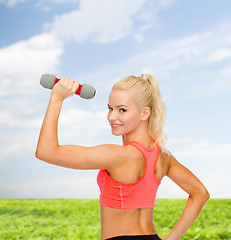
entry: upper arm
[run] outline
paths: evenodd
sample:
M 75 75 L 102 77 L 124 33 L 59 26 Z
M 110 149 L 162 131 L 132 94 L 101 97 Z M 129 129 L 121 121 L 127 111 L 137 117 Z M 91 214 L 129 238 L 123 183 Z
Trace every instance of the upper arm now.
M 49 153 L 43 154 L 36 154 L 36 157 L 46 162 L 56 165 L 69 168 L 78 169 L 110 169 L 114 167 L 119 166 L 127 156 L 125 148 L 117 145 L 107 144 L 105 145 L 101 145 L 93 147 L 88 147 L 73 145 L 62 145 L 58 147 L 54 150 Z
M 200 181 L 191 171 L 181 164 L 171 155 L 170 160 L 169 170 L 168 171 L 167 176 L 173 181 L 186 192 L 191 196 L 195 196 L 199 194 L 209 194 L 204 186 Z

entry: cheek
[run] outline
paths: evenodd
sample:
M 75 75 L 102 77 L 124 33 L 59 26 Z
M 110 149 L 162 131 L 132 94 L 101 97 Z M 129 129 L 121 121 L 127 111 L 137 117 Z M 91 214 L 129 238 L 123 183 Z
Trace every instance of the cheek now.
M 128 115 L 126 121 L 127 123 L 131 125 L 131 127 L 135 127 L 139 125 L 140 121 L 139 115 L 137 113 L 133 113 L 133 114 Z

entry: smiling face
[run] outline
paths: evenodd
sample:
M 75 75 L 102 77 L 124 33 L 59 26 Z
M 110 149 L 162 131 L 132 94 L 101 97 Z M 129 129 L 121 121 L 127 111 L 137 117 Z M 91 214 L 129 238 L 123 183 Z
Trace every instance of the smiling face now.
M 108 108 L 109 109 L 108 116 L 107 118 L 111 126 L 112 134 L 117 136 L 121 135 L 125 135 L 130 133 L 138 129 L 144 117 L 143 111 L 140 110 L 133 99 L 132 96 L 131 92 L 127 90 L 112 90 L 109 97 Z

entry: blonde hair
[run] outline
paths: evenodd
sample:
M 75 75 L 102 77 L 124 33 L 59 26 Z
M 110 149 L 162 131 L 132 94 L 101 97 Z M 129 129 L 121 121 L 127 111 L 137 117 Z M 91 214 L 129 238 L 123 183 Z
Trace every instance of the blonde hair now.
M 167 139 L 167 137 L 163 131 L 163 127 L 166 117 L 166 113 L 165 108 L 156 78 L 151 75 L 147 74 L 142 74 L 140 78 L 132 75 L 124 78 L 114 84 L 112 90 L 132 90 L 134 94 L 137 103 L 139 107 L 149 107 L 151 111 L 150 116 L 148 120 L 148 128 L 150 136 L 155 139 L 155 140 L 160 146 L 162 150 L 165 148 L 165 144 Z

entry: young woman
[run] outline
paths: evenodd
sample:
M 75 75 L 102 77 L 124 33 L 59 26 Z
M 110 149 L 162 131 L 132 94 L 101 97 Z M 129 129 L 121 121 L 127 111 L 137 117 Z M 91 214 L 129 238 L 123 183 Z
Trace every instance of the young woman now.
M 92 147 L 69 145 L 59 145 L 57 133 L 57 125 L 60 112 L 64 99 L 74 94 L 78 88 L 79 83 L 71 79 L 63 78 L 53 87 L 50 100 L 41 129 L 36 152 L 36 157 L 48 163 L 74 169 L 100 169 L 97 180 L 101 193 L 100 197 L 101 213 L 101 239 L 130 240 L 154 239 L 176 240 L 180 239 L 196 219 L 206 201 L 209 199 L 209 194 L 204 186 L 189 170 L 179 163 L 165 147 L 166 137 L 162 130 L 165 119 L 165 109 L 156 79 L 150 75 L 142 75 L 141 77 L 129 76 L 121 80 L 114 85 L 110 94 L 108 104 L 108 119 L 113 135 L 122 136 L 123 146 L 109 144 Z M 189 194 L 186 206 L 180 218 L 167 237 L 159 237 L 153 223 L 153 212 L 156 194 L 159 185 L 164 176 L 168 177 Z

